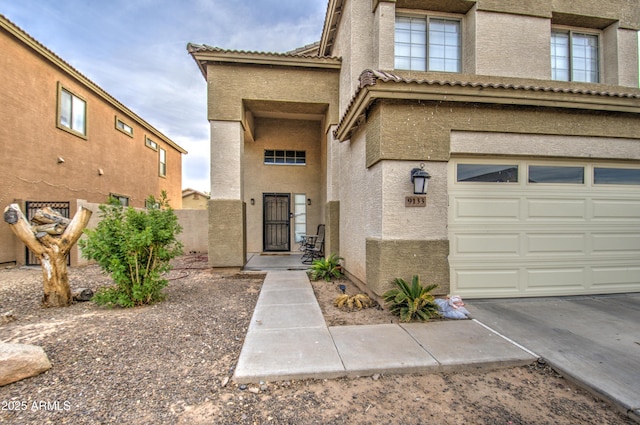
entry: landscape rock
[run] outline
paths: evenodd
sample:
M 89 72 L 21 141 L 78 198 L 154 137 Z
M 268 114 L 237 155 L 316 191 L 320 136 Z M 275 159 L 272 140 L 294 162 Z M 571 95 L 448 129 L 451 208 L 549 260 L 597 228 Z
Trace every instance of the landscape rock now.
M 80 288 L 73 291 L 72 292 L 72 296 L 74 301 L 82 302 L 89 301 L 91 300 L 94 295 L 94 291 L 92 289 L 88 288 Z
M 0 325 L 12 322 L 16 320 L 16 318 L 12 311 L 8 311 L 0 315 Z
M 32 376 L 37 375 L 51 368 L 52 366 L 45 352 L 41 347 L 24 344 L 0 343 L 0 387 Z

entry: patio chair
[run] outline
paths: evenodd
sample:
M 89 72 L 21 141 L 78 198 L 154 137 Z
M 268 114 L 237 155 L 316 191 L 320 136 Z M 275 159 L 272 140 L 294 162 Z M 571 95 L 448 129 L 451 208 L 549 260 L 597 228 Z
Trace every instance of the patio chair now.
M 324 254 L 325 225 L 322 224 L 318 226 L 317 235 L 311 235 L 304 247 L 304 252 L 302 258 L 302 264 L 310 264 L 316 259 L 321 258 Z
M 314 246 L 315 242 L 320 234 L 324 232 L 324 224 L 319 224 L 317 228 L 316 234 L 312 235 L 301 235 L 301 238 L 299 250 L 303 251 Z

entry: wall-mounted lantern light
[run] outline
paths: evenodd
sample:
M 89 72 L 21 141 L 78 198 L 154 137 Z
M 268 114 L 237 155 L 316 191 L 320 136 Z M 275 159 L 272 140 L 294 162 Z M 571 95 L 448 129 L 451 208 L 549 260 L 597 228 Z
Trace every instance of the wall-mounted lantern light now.
M 255 200 L 256 199 L 252 198 L 250 200 L 251 205 L 255 205 Z
M 429 173 L 424 170 L 424 163 L 422 163 L 419 168 L 413 168 L 411 171 L 411 181 L 414 186 L 414 194 L 423 195 L 427 193 L 428 186 L 429 180 L 431 177 Z
M 309 197 L 307 200 L 307 205 L 310 206 L 311 204 L 311 200 Z

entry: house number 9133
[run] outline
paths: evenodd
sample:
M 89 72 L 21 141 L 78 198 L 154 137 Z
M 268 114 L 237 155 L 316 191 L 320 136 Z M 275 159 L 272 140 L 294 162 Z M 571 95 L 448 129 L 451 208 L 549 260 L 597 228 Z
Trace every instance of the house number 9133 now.
M 405 207 L 426 207 L 426 196 L 406 196 L 405 199 Z

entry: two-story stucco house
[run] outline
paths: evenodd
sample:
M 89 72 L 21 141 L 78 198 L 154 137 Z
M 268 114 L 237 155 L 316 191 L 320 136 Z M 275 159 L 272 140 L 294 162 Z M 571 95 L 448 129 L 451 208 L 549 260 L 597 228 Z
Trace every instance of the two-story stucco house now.
M 293 251 L 300 234 L 314 233 L 318 223 L 326 224 L 326 253 L 340 253 L 349 276 L 379 295 L 391 286 L 392 278 L 419 275 L 424 283 L 438 283 L 438 293 L 455 293 L 468 297 L 511 297 L 640 291 L 640 91 L 638 87 L 638 31 L 640 27 L 640 3 L 624 0 L 544 0 L 526 3 L 518 0 L 329 0 L 321 39 L 317 46 L 283 54 L 235 51 L 191 43 L 188 48 L 208 83 L 208 117 L 211 128 L 211 180 L 209 260 L 214 267 L 242 267 L 248 252 Z M 411 173 L 416 169 L 429 174 L 427 193 L 415 189 Z
M 187 152 L 19 27 L 0 14 L 0 144 L 2 151 L 0 158 L 0 206 L 2 210 L 11 203 L 18 203 L 25 214 L 40 207 L 50 206 L 72 217 L 81 203 L 105 204 L 111 194 L 132 207 L 144 207 L 148 195 L 159 196 L 164 189 L 173 207 L 180 208 L 182 199 L 182 155 Z M 29 257 L 24 245 L 12 232 L 9 226 L 3 223 L 0 227 L 0 263 L 29 264 Z M 75 248 L 71 253 L 71 265 L 77 264 L 78 253 Z

